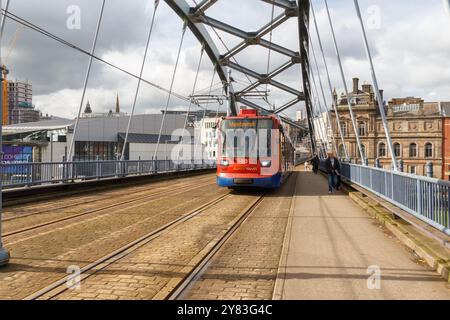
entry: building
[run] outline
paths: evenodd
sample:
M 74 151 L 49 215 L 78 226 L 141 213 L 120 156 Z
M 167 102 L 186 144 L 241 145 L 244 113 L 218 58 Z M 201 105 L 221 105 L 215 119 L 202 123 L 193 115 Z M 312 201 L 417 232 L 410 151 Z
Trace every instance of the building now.
M 214 117 L 207 117 L 200 121 L 196 122 L 197 132 L 200 131 L 199 136 L 200 134 L 200 142 L 204 149 L 204 153 L 208 160 L 216 160 L 218 155 L 218 139 L 217 126 L 218 118 Z
M 449 181 L 450 181 L 450 102 L 441 102 L 441 107 L 443 119 L 443 169 L 442 167 L 443 173 L 443 179 Z
M 38 162 L 56 162 L 66 160 L 74 132 L 75 119 L 57 119 L 30 123 L 9 125 L 4 127 L 3 134 L 5 149 L 9 146 L 22 148 L 12 150 L 16 153 L 29 153 L 30 147 L 32 148 L 32 156 L 28 157 L 29 161 Z M 114 160 L 120 158 L 125 138 L 129 116 L 111 116 L 79 118 L 79 126 L 75 137 L 74 160 L 86 161 L 97 160 Z M 125 159 L 134 160 L 150 160 L 155 154 L 162 118 L 162 114 L 133 115 L 127 144 L 125 148 Z M 171 115 L 167 114 L 156 156 L 160 159 L 171 159 L 173 149 L 179 142 L 179 136 L 176 130 L 184 127 L 185 116 L 179 115 Z
M 8 81 L 7 84 L 8 113 L 8 124 L 17 124 L 29 122 L 35 122 L 39 121 L 40 115 L 39 111 L 35 109 L 32 103 L 32 84 L 28 82 L 22 82 L 17 80 L 15 81 Z
M 332 146 L 331 144 L 333 135 L 330 127 L 329 122 L 328 114 L 326 112 L 321 114 L 320 114 L 316 117 L 313 120 L 314 127 L 316 132 L 316 140 L 322 142 L 320 143 L 328 148 L 327 152 L 328 151 L 331 151 Z
M 426 175 L 426 166 L 430 161 L 433 165 L 434 177 L 443 178 L 443 155 L 442 151 L 443 143 L 443 120 L 440 109 L 440 103 L 426 102 L 419 98 L 408 97 L 406 98 L 392 99 L 388 105 L 383 101 L 395 154 L 398 160 L 403 160 L 403 171 L 411 174 Z M 391 161 L 383 124 L 378 108 L 378 104 L 372 85 L 363 83 L 361 90 L 359 86 L 359 79 L 354 78 L 350 101 L 356 117 L 357 129 L 362 145 L 364 155 L 372 166 L 379 160 L 382 167 L 386 169 L 391 169 Z M 356 137 L 347 104 L 347 98 L 343 93 L 339 98 L 336 93 L 334 98 L 339 112 L 342 129 L 344 133 L 346 146 L 351 160 L 360 162 L 360 156 L 356 141 Z M 336 142 L 339 147 L 339 156 L 344 157 L 344 148 L 340 140 L 340 136 L 336 135 Z M 334 133 L 339 133 L 335 115 L 332 111 Z M 380 94 L 383 98 L 383 90 Z

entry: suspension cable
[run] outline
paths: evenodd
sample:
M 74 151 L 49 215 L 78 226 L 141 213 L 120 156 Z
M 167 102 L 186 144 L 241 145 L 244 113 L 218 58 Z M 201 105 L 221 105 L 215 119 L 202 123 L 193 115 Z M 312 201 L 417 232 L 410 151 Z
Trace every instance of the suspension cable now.
M 5 24 L 6 18 L 6 16 L 4 15 L 2 15 L 1 24 L 1 29 L 0 31 L 3 36 Z M 5 7 L 5 11 L 8 11 L 10 3 L 10 0 L 7 0 L 6 3 Z M 2 10 L 3 12 L 3 9 Z
M 88 56 L 125 74 L 141 81 L 157 89 L 166 93 L 169 93 L 169 90 L 161 86 L 146 79 L 141 78 L 134 74 L 124 69 L 93 54 L 53 34 L 40 27 L 35 25 L 28 21 L 22 18 L 17 16 L 10 12 L 6 10 L 2 9 L 4 16 L 13 21 L 41 34 L 77 51 Z M 181 94 L 172 91 L 172 96 L 173 96 L 183 101 L 189 101 L 189 98 Z
M 335 138 L 335 134 L 333 126 L 329 108 L 327 106 L 327 102 L 324 91 L 319 67 L 315 53 L 314 47 L 309 30 L 309 28 L 305 22 L 305 26 L 308 34 L 308 38 L 310 39 L 310 46 L 313 57 L 313 62 L 315 65 L 317 72 L 320 87 L 322 95 L 324 106 L 323 104 L 322 112 L 326 112 L 328 120 L 332 135 L 332 143 L 338 157 L 339 159 L 340 157 L 339 152 L 336 143 Z M 313 70 L 310 71 L 313 76 L 314 85 L 316 86 Z M 311 61 L 310 57 L 310 53 L 307 52 L 308 60 L 309 61 Z
M 270 29 L 269 41 L 268 56 L 267 63 L 266 74 L 269 74 L 270 69 L 271 53 L 272 49 L 273 31 L 274 16 L 275 10 L 275 2 L 272 2 L 271 17 L 271 22 L 270 26 L 271 30 Z M 265 99 L 266 99 L 268 103 L 268 82 L 266 85 Z
M 346 96 L 347 96 L 347 102 L 351 118 L 359 151 L 363 167 L 366 165 L 365 156 L 364 152 L 363 152 L 361 143 L 358 131 L 355 115 L 352 108 L 351 103 L 351 98 L 348 89 L 345 76 L 341 58 L 334 30 L 333 24 L 330 13 L 327 0 L 324 0 L 325 5 L 327 13 L 329 23 L 331 30 L 335 51 L 339 66 L 341 76 Z
M 123 161 L 128 140 L 129 134 L 130 129 L 135 110 L 135 108 L 141 84 L 141 80 L 139 79 L 137 85 L 134 98 L 130 116 L 128 121 L 127 128 L 124 141 L 120 160 Z M 154 10 L 152 15 L 150 27 L 145 48 L 145 50 L 141 66 L 139 78 L 143 78 L 142 77 L 147 57 L 149 45 L 154 25 L 154 23 L 159 2 L 155 2 Z
M 74 148 L 76 136 L 78 130 L 79 122 L 81 115 L 82 108 L 84 103 L 85 95 L 87 87 L 93 60 L 92 54 L 94 54 L 96 47 L 99 32 L 103 15 L 105 4 L 105 0 L 103 0 L 101 8 L 99 15 L 96 29 L 94 39 L 92 45 L 91 52 L 85 78 L 84 83 L 78 114 L 76 119 L 73 133 L 72 138 L 69 149 L 68 158 L 67 160 L 71 161 L 72 153 Z
M 198 80 L 200 70 L 204 53 L 204 46 L 202 46 L 199 60 L 195 78 L 192 91 L 192 96 L 194 96 Z M 187 125 L 190 111 L 192 104 L 192 98 L 189 104 L 188 109 L 185 120 L 184 128 L 187 128 Z
M 358 0 L 354 0 L 355 7 L 359 22 L 360 22 L 362 36 L 366 52 L 367 59 L 370 67 L 373 84 L 374 85 L 377 97 L 379 110 L 382 120 L 388 144 L 389 151 L 391 155 L 392 165 L 393 165 L 394 171 L 398 171 L 397 161 L 392 142 L 391 138 L 384 108 L 384 103 L 380 91 L 378 84 L 377 76 L 376 75 L 371 53 L 369 46 L 367 37 L 364 25 L 362 18 Z
M 172 77 L 169 93 L 166 104 L 165 108 L 160 127 L 157 143 L 154 154 L 154 159 L 157 159 L 157 154 L 159 147 L 161 139 L 162 132 L 165 124 L 165 121 L 172 94 L 172 91 L 174 84 L 177 71 L 182 48 L 184 40 L 186 33 L 187 26 L 187 22 L 184 22 L 183 28 L 182 30 L 182 34 L 179 46 L 175 65 Z
M 326 73 L 331 97 L 332 105 L 333 106 L 336 118 L 336 122 L 338 130 L 339 131 L 346 160 L 350 159 L 347 147 L 344 138 L 344 133 L 342 128 L 339 114 L 336 102 L 334 98 L 333 88 L 327 62 L 324 51 L 320 34 L 316 18 L 315 11 L 314 7 L 311 0 L 310 0 L 311 10 L 313 18 L 315 29 L 322 58 Z

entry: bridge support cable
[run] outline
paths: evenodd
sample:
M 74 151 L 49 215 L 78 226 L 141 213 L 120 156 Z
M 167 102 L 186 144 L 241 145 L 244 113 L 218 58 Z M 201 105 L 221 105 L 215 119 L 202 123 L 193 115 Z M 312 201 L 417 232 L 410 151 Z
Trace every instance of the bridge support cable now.
M 0 31 L 2 34 L 3 35 L 6 19 L 6 15 L 2 14 Z M 9 8 L 10 2 L 10 0 L 7 0 L 6 3 L 5 8 L 5 12 L 7 12 Z
M 336 141 L 336 134 L 334 130 L 331 114 L 331 112 L 327 105 L 327 102 L 320 71 L 318 61 L 316 56 L 315 49 L 311 36 L 310 29 L 307 25 L 305 25 L 308 35 L 309 40 L 310 38 L 310 44 L 311 50 L 308 56 L 309 61 L 311 61 L 310 56 L 312 52 L 313 59 L 313 63 L 316 69 L 320 87 L 325 110 L 324 112 L 326 112 L 329 125 L 332 135 L 332 140 L 333 138 L 332 144 L 336 152 L 337 158 L 341 159 L 337 146 Z M 344 144 L 345 142 L 341 131 L 339 136 Z M 313 73 L 312 69 L 311 71 L 312 75 Z M 333 97 L 332 95 L 332 100 L 334 100 Z M 312 5 L 311 10 L 312 12 Z
M 135 93 L 133 102 L 130 116 L 128 122 L 124 141 L 120 160 L 124 161 L 125 151 L 129 136 L 129 132 L 131 127 L 133 116 L 134 116 L 135 108 L 139 92 L 141 83 L 141 79 L 143 75 L 144 70 L 147 57 L 149 45 L 153 30 L 155 18 L 159 3 L 158 1 L 155 1 L 154 9 L 151 20 L 150 27 L 145 48 L 145 50 L 142 62 L 138 81 Z
M 3 209 L 2 205 L 3 195 L 3 182 L 0 178 L 0 266 L 8 265 L 10 256 L 8 251 L 4 248 L 2 238 L 2 215 Z M 0 38 L 0 69 L 1 67 L 0 74 L 0 88 L 4 89 L 3 88 L 3 74 L 2 53 L 1 51 L 2 45 L 4 26 L 6 17 L 2 12 L 0 15 L 1 19 Z M 3 158 L 3 139 L 2 135 L 3 123 L 3 103 L 5 103 L 3 100 L 4 94 L 3 96 L 3 89 L 0 98 L 0 160 L 4 159 Z M 0 0 L 0 9 L 1 9 L 4 1 Z M 9 4 L 9 0 L 6 4 L 6 11 Z
M 337 59 L 344 88 L 347 98 L 347 102 L 355 135 L 358 147 L 361 160 L 363 166 L 366 166 L 365 155 L 363 151 L 358 131 L 357 122 L 351 103 L 351 98 L 348 89 L 345 76 L 339 49 L 337 42 L 333 24 L 329 9 L 327 0 L 324 0 L 325 5 L 328 19 L 331 31 L 334 46 Z
M 95 52 L 98 36 L 103 16 L 105 5 L 105 0 L 102 1 L 101 9 L 99 13 L 95 34 L 90 53 L 89 61 L 86 73 L 80 104 L 76 120 L 72 137 L 69 148 L 68 157 L 65 161 L 72 161 L 72 155 L 75 143 L 76 136 L 78 128 L 85 97 L 87 87 L 90 75 L 93 60 L 93 56 Z
M 327 77 L 330 95 L 333 109 L 335 113 L 337 128 L 339 132 L 341 140 L 342 145 L 344 150 L 344 154 L 347 161 L 351 160 L 350 159 L 346 143 L 345 144 L 344 133 L 341 124 L 339 113 L 337 106 L 337 103 L 334 98 L 333 88 L 327 62 L 325 55 L 321 38 L 316 18 L 315 11 L 314 7 L 311 0 L 310 0 L 311 10 L 312 15 L 315 29 L 322 58 Z M 338 155 L 339 153 L 339 147 L 338 149 Z
M 204 47 L 202 46 L 199 60 L 198 65 L 196 70 L 196 74 L 193 86 L 191 97 L 187 112 L 184 125 L 184 129 L 186 129 L 190 112 L 193 102 L 193 97 L 195 94 L 199 76 L 201 65 L 203 60 L 204 52 Z
M 187 24 L 188 23 L 184 22 L 182 30 L 182 33 L 178 50 L 175 64 L 172 76 L 171 83 L 168 96 L 167 99 L 166 104 L 162 118 L 157 142 L 156 147 L 154 153 L 153 159 L 157 159 L 157 155 L 159 147 L 161 140 L 161 136 L 163 132 L 163 130 L 165 126 L 165 122 L 168 109 L 171 100 L 172 94 L 172 92 L 176 76 L 178 68 L 180 56 L 186 33 L 187 28 Z
M 398 167 L 396 157 L 393 146 L 386 117 L 384 106 L 384 102 L 382 97 L 380 91 L 376 74 L 371 53 L 364 25 L 362 18 L 358 0 L 354 0 L 354 3 L 359 22 L 360 23 L 362 36 L 366 53 L 368 62 L 370 67 L 373 85 L 374 85 L 377 98 L 378 106 L 380 114 L 382 119 L 388 145 L 389 151 L 391 156 L 392 164 L 394 171 L 398 171 Z
M 316 119 L 318 124 L 318 128 L 316 128 L 318 134 L 318 138 L 322 147 L 324 154 L 327 154 L 328 145 L 326 132 L 327 132 L 326 126 L 324 120 L 322 116 L 322 108 L 318 93 L 317 87 L 315 82 L 315 78 L 311 71 L 310 67 L 308 70 L 308 75 L 312 82 L 312 87 L 308 88 L 311 98 L 313 107 L 316 106 L 315 110 L 313 109 L 314 118 Z
M 329 142 L 327 131 L 329 126 L 332 136 L 332 140 L 331 144 L 335 151 L 338 156 L 338 150 L 336 146 L 334 130 L 333 129 L 331 118 L 324 93 L 320 75 L 320 71 L 318 67 L 316 58 L 312 61 L 316 63 L 317 73 L 319 77 L 321 90 L 322 90 L 323 104 L 321 102 L 317 84 L 311 64 L 309 71 L 310 77 L 312 80 L 313 84 L 317 97 L 319 108 L 321 115 L 325 128 L 326 140 L 328 146 Z M 327 113 L 328 126 L 325 125 L 325 119 L 323 119 L 323 114 Z M 311 51 L 315 49 L 310 41 Z M 310 55 L 308 52 L 308 59 L 311 63 Z
M 310 94 L 308 92 L 307 88 L 310 87 L 309 79 L 307 73 L 307 66 L 308 62 L 307 53 L 309 50 L 308 45 L 309 41 L 306 30 L 305 25 L 309 23 L 309 4 L 308 0 L 297 0 L 298 10 L 298 27 L 299 35 L 300 57 L 302 79 L 305 99 L 306 110 L 311 142 L 312 153 L 317 155 L 317 150 L 316 145 L 314 140 L 315 132 L 314 126 L 313 117 L 312 107 Z
M 311 98 L 311 106 L 313 107 L 312 111 L 313 115 L 313 121 L 315 128 L 315 133 L 316 143 L 320 148 L 320 150 L 322 153 L 323 158 L 326 158 L 328 146 L 325 143 L 326 139 L 325 137 L 326 131 L 325 124 L 322 117 L 319 117 L 317 114 L 318 108 L 319 110 L 321 109 L 313 106 L 321 103 L 318 100 L 317 89 L 316 91 L 316 95 L 314 95 L 314 93 L 311 87 L 308 87 L 308 92 Z M 317 121 L 318 126 L 315 125 L 314 120 L 318 120 Z M 310 75 L 310 71 L 308 75 L 309 77 Z M 320 114 L 320 110 L 318 113 Z

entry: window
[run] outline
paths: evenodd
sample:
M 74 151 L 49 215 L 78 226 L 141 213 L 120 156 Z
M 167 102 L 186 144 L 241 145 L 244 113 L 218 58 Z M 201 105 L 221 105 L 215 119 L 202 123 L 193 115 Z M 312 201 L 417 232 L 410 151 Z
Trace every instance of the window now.
M 401 145 L 399 143 L 395 143 L 394 145 L 394 149 L 395 157 L 400 158 L 401 156 Z
M 417 144 L 413 143 L 411 145 L 410 143 L 409 152 L 409 156 L 410 158 L 414 158 L 417 157 Z
M 345 136 L 347 136 L 347 123 L 345 122 L 341 122 L 342 135 L 343 134 Z
M 432 158 L 433 156 L 433 145 L 430 143 L 426 143 L 425 146 L 425 157 L 428 158 Z
M 346 157 L 345 153 L 345 149 L 343 144 L 340 144 L 339 147 L 339 155 L 341 158 L 345 158 Z
M 361 148 L 362 152 L 364 158 L 366 158 L 366 148 L 364 144 L 361 144 Z
M 386 147 L 385 143 L 380 143 L 378 149 L 378 157 L 381 158 L 386 157 Z
M 412 174 L 416 174 L 417 172 L 417 167 L 413 165 L 411 165 L 409 169 L 409 173 Z
M 366 134 L 366 126 L 365 122 L 362 122 L 358 123 L 358 132 L 359 136 L 365 136 Z

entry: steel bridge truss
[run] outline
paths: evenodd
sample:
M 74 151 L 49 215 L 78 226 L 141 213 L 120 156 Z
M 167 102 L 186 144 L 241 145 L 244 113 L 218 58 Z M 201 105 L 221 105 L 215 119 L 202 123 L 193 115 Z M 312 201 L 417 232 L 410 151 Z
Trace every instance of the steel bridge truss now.
M 305 26 L 305 17 L 309 17 L 309 0 L 292 1 L 288 0 L 259 0 L 282 9 L 282 12 L 255 31 L 246 31 L 213 18 L 207 15 L 207 10 L 219 0 L 204 0 L 192 7 L 184 0 L 164 0 L 171 7 L 188 26 L 198 40 L 203 46 L 210 59 L 215 66 L 218 75 L 231 98 L 230 111 L 234 115 L 238 113 L 237 102 L 242 103 L 249 107 L 265 112 L 279 114 L 285 111 L 300 102 L 305 100 L 307 111 L 309 128 L 305 128 L 287 117 L 281 117 L 286 123 L 310 132 L 311 137 L 314 137 L 313 116 L 310 98 L 305 88 L 310 87 L 307 72 L 309 65 L 307 55 L 309 39 Z M 250 68 L 238 64 L 234 56 L 251 46 L 259 46 L 276 52 L 286 57 L 286 62 L 265 74 L 258 73 Z M 292 97 L 290 101 L 274 110 L 270 110 L 246 99 L 246 94 L 250 96 L 258 87 L 270 85 L 279 89 Z M 299 51 L 297 52 L 262 38 L 292 18 L 298 19 L 298 25 Z M 238 44 L 224 53 L 220 52 L 208 31 L 207 26 L 242 39 Z M 295 65 L 301 65 L 303 88 L 294 88 L 273 79 Z M 227 81 L 227 67 L 243 74 L 251 80 L 251 84 L 239 91 L 234 90 L 232 83 Z M 312 142 L 314 147 L 316 143 Z

